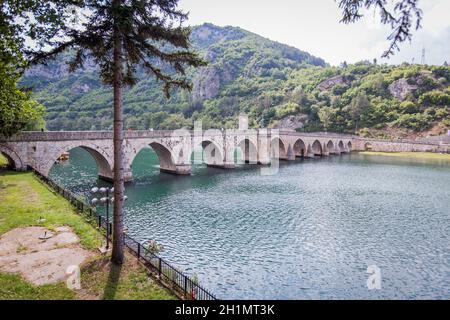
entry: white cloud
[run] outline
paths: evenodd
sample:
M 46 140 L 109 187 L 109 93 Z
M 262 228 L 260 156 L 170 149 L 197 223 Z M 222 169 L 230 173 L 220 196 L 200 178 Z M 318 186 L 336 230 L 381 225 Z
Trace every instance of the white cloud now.
M 274 40 L 291 45 L 321 57 L 332 64 L 338 64 L 343 61 L 354 62 L 367 59 L 380 58 L 389 45 L 386 39 L 390 31 L 386 26 L 380 25 L 378 15 L 371 10 L 367 12 L 364 20 L 352 25 L 346 25 L 339 23 L 341 16 L 337 3 L 333 0 L 279 0 L 275 2 L 271 0 L 181 0 L 180 4 L 182 8 L 190 12 L 189 24 L 193 25 L 209 22 L 222 26 L 229 25 L 238 26 Z M 392 63 L 410 62 L 413 56 L 419 56 L 424 45 L 429 53 L 428 63 L 440 64 L 445 60 L 449 60 L 449 35 L 450 21 L 447 16 L 450 11 L 450 0 L 428 0 L 420 2 L 424 12 L 423 29 L 416 33 L 411 44 L 403 44 L 401 52 L 387 62 Z

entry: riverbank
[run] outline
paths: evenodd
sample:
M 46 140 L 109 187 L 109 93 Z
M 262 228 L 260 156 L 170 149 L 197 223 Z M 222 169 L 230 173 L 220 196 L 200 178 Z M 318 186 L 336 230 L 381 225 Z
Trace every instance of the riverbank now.
M 93 227 L 85 221 L 65 199 L 55 194 L 35 178 L 32 173 L 20 173 L 5 171 L 0 173 L 0 239 L 4 242 L 0 246 L 0 260 L 10 262 L 9 266 L 31 266 L 30 259 L 35 259 L 40 253 L 42 257 L 53 256 L 60 250 L 70 254 L 75 247 L 88 253 L 88 259 L 81 264 L 81 290 L 69 290 L 63 280 L 56 282 L 41 285 L 37 285 L 28 280 L 33 277 L 26 273 L 27 268 L 21 268 L 21 272 L 12 273 L 5 271 L 9 264 L 5 263 L 0 264 L 0 299 L 128 299 L 132 300 L 143 299 L 175 299 L 175 297 L 148 277 L 147 270 L 132 257 L 128 255 L 125 264 L 121 267 L 117 267 L 109 263 L 109 257 L 101 254 L 97 249 L 102 243 L 102 235 Z M 66 247 L 56 242 L 54 247 L 49 248 L 49 243 L 32 238 L 27 240 L 26 245 L 17 241 L 17 237 L 9 237 L 15 241 L 5 242 L 8 234 L 15 232 L 22 234 L 36 229 L 44 230 L 57 236 L 67 234 L 64 239 L 71 239 Z M 46 248 L 35 249 L 36 243 L 30 244 L 31 239 Z M 17 248 L 10 249 L 14 243 L 18 244 Z
M 450 163 L 450 154 L 444 154 L 424 152 L 381 152 L 363 151 L 358 154 L 367 155 L 382 156 L 397 157 L 413 159 L 422 160 L 430 160 L 449 161 Z

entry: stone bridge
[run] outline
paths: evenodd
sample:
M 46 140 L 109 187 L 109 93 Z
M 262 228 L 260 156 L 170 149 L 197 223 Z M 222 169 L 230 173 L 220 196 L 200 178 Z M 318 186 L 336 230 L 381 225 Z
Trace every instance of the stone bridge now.
M 201 161 L 212 167 L 231 169 L 237 164 L 236 150 L 240 149 L 242 161 L 249 164 L 272 165 L 273 159 L 291 161 L 299 157 L 310 158 L 348 153 L 353 150 L 400 151 L 449 152 L 449 147 L 437 144 L 363 139 L 357 136 L 319 133 L 302 133 L 264 129 L 257 130 L 199 130 L 189 131 L 185 130 L 163 131 L 130 131 L 125 133 L 124 148 L 125 181 L 132 181 L 132 166 L 134 158 L 144 148 L 151 147 L 157 154 L 160 164 L 160 170 L 164 172 L 183 175 L 190 174 L 192 163 Z M 113 133 L 104 131 L 83 131 L 81 132 L 26 132 L 6 140 L 0 140 L 0 152 L 6 156 L 14 170 L 25 170 L 30 167 L 47 176 L 60 155 L 78 147 L 83 148 L 97 161 L 99 178 L 111 180 L 113 176 Z

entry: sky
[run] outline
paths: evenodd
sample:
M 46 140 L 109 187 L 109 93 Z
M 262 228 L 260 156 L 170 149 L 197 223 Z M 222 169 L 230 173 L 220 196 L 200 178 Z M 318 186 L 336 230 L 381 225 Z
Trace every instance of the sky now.
M 198 25 L 207 22 L 220 26 L 237 26 L 270 39 L 293 46 L 322 58 L 332 65 L 337 65 L 344 61 L 351 63 L 363 60 L 372 60 L 376 58 L 380 62 L 398 64 L 404 62 L 421 62 L 422 51 L 425 47 L 425 63 L 430 64 L 441 65 L 446 61 L 450 62 L 450 0 L 420 0 L 419 5 L 423 11 L 424 17 L 422 24 L 423 28 L 415 32 L 411 42 L 406 42 L 401 45 L 401 50 L 388 60 L 380 58 L 390 43 L 386 39 L 390 32 L 389 27 L 379 24 L 379 16 L 372 10 L 366 12 L 364 18 L 355 24 L 348 25 L 340 23 L 341 13 L 335 0 L 203 0 L 180 0 L 180 8 L 190 13 L 187 25 Z

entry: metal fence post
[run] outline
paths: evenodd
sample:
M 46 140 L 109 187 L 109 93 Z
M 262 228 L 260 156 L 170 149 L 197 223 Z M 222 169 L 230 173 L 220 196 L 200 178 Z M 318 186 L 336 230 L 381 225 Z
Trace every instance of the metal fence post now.
M 162 269 L 162 260 L 163 259 L 159 258 L 159 267 L 158 265 L 159 276 L 161 279 Z
M 137 255 L 139 261 L 140 258 L 141 244 L 139 243 L 138 242 L 138 246 Z
M 185 275 L 184 278 L 184 293 L 186 299 L 187 297 L 187 281 L 188 279 Z

